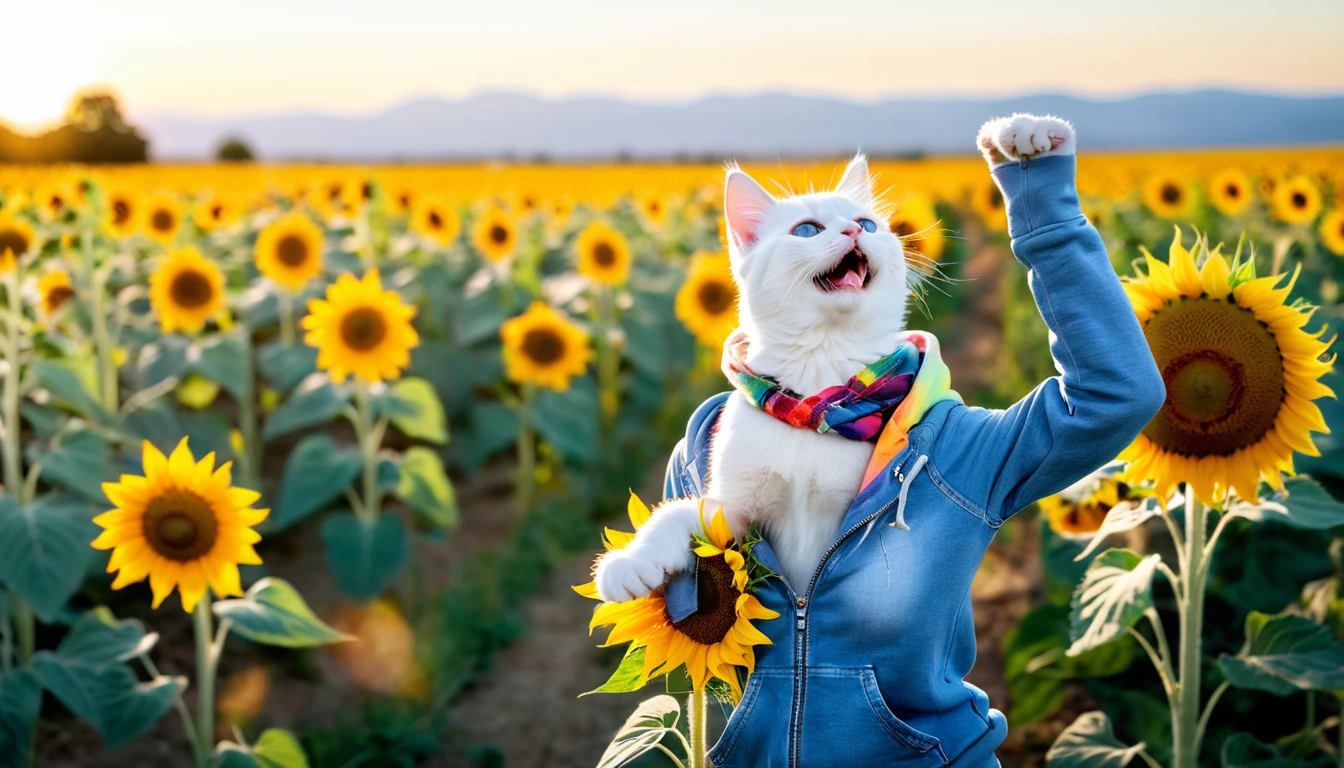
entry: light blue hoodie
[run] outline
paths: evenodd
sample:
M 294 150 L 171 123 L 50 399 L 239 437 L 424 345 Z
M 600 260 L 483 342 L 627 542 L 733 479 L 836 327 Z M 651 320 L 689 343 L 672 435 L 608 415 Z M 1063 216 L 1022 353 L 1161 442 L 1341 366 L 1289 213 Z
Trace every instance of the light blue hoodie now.
M 809 584 L 787 584 L 780 577 L 767 580 L 757 596 L 781 617 L 756 624 L 774 643 L 756 648 L 756 669 L 710 758 L 716 767 L 821 768 L 827 766 L 998 766 L 994 751 L 1006 736 L 1006 720 L 980 689 L 964 681 L 976 658 L 976 641 L 970 595 L 971 582 L 995 532 L 1016 511 L 1067 486 L 1114 458 L 1152 418 L 1165 401 L 1164 385 L 1097 232 L 1081 214 L 1074 182 L 1075 157 L 1059 156 L 1001 166 L 992 172 L 1006 200 L 1013 254 L 1028 268 L 1032 292 L 1052 335 L 1051 352 L 1062 375 L 1047 380 L 1008 410 L 989 410 L 946 401 L 933 405 L 909 432 L 909 444 L 856 498 Z M 712 428 L 728 394 L 713 397 L 698 409 L 669 464 L 665 492 L 668 497 L 697 495 L 704 484 Z M 755 549 L 762 562 L 779 570 L 767 540 Z M 892 527 L 899 502 L 910 530 Z

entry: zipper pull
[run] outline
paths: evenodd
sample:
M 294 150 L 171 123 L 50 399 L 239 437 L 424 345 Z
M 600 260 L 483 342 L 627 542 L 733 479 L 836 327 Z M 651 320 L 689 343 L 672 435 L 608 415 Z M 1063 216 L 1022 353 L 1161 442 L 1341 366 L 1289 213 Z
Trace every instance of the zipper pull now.
M 805 630 L 806 598 L 798 598 L 796 602 L 797 606 L 796 616 L 797 622 L 797 630 Z

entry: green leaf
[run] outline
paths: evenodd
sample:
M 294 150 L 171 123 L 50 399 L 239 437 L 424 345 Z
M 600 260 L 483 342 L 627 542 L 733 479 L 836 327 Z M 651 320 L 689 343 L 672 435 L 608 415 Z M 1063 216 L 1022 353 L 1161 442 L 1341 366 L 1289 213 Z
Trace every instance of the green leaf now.
M 108 503 L 101 486 L 103 482 L 115 480 L 112 449 L 104 438 L 91 429 L 78 429 L 58 436 L 51 449 L 33 457 L 41 461 L 40 477 L 45 482 L 63 487 L 75 492 L 95 503 L 104 505 Z
M 459 510 L 454 489 L 447 475 L 440 457 L 434 450 L 423 446 L 414 446 L 407 451 L 401 467 L 400 478 L 395 494 L 437 527 L 444 528 L 455 527 L 459 520 Z
M 40 709 L 42 691 L 40 679 L 31 671 L 26 669 L 17 669 L 0 676 L 0 755 L 26 755 L 30 747 Z
M 326 506 L 341 495 L 362 472 L 363 462 L 356 448 L 340 448 L 331 436 L 324 434 L 306 436 L 293 450 L 286 465 L 273 521 L 274 530 L 279 530 L 298 522 Z
M 636 691 L 643 687 L 648 681 L 644 676 L 645 647 L 631 645 L 617 668 L 606 682 L 597 688 L 580 695 L 584 696 L 597 693 L 626 693 Z
M 1261 743 L 1248 733 L 1240 732 L 1234 734 L 1224 741 L 1221 752 L 1222 768 L 1332 768 L 1334 762 L 1329 755 L 1319 755 L 1311 760 L 1298 759 L 1286 754 L 1280 747 Z
M 1128 748 L 1115 738 L 1112 726 L 1107 716 L 1098 710 L 1080 715 L 1059 737 L 1046 754 L 1046 764 L 1055 768 L 1123 768 L 1145 748 L 1143 743 Z
M 109 747 L 115 748 L 132 740 L 152 726 L 171 706 L 174 697 L 185 683 L 183 678 L 160 677 L 141 683 L 132 669 L 124 664 L 98 664 L 68 659 L 44 650 L 33 657 L 32 668 L 42 680 L 43 685 L 73 713 L 87 721 L 97 729 Z
M 352 638 L 329 627 L 314 614 L 297 591 L 286 581 L 272 576 L 256 581 L 243 598 L 220 600 L 214 603 L 213 610 L 221 620 L 228 619 L 233 623 L 233 632 L 259 644 L 291 648 L 310 647 L 348 641 Z
M 217 398 L 221 388 L 218 383 L 202 375 L 193 373 L 189 375 L 179 383 L 176 389 L 176 394 L 178 402 L 191 409 L 200 410 L 208 407 L 214 403 Z
M 1072 644 L 1066 653 L 1075 656 L 1125 635 L 1125 628 L 1133 626 L 1152 604 L 1151 582 L 1161 557 L 1155 554 L 1144 557 L 1127 549 L 1109 549 L 1097 556 L 1090 565 L 1073 597 L 1070 621 L 1070 637 Z
M 316 371 L 317 349 L 304 344 L 286 346 L 276 342 L 261 348 L 258 354 L 258 368 L 265 381 L 272 387 L 282 392 L 288 392 L 297 386 L 307 377 Z
M 1012 706 L 1007 712 L 1011 725 L 1019 726 L 1037 722 L 1051 715 L 1061 707 L 1072 688 L 1067 681 L 1084 678 L 1111 676 L 1125 671 L 1134 659 L 1135 643 L 1127 639 L 1103 645 L 1076 656 L 1066 655 L 1069 644 L 1069 609 L 1063 606 L 1046 604 L 1033 609 L 1022 618 L 1004 640 L 1004 673 Z
M 599 403 L 596 385 L 589 378 L 577 378 L 566 392 L 558 392 L 547 389 L 540 390 L 536 399 L 533 416 L 533 423 L 539 435 L 567 457 L 586 462 L 594 457 L 598 441 L 597 431 L 599 412 Z
M 1228 514 L 1256 521 L 1268 520 L 1307 530 L 1326 530 L 1344 525 L 1344 504 L 1336 500 L 1314 479 L 1304 476 L 1298 476 L 1284 481 L 1284 491 L 1275 493 L 1265 498 L 1258 505 L 1240 501 L 1233 505 Z
M 341 413 L 346 405 L 346 396 L 323 377 L 315 375 L 302 385 L 270 415 L 263 430 L 263 438 L 268 440 L 303 429 L 329 423 Z
M 252 368 L 247 341 L 240 335 L 248 331 L 241 329 L 228 334 L 213 337 L 192 350 L 194 370 L 222 387 L 237 399 L 250 398 L 253 385 Z
M 1219 660 L 1219 665 L 1228 682 L 1235 686 L 1265 691 L 1282 696 L 1299 691 L 1344 689 L 1344 644 L 1333 637 L 1328 628 L 1305 617 L 1293 615 L 1271 616 L 1258 612 L 1251 612 L 1246 619 L 1247 648 L 1236 656 L 1224 655 Z
M 291 733 L 282 729 L 272 728 L 263 732 L 258 740 L 250 748 L 227 741 L 220 743 L 216 748 L 214 764 L 218 768 L 308 768 L 309 764 L 306 756 L 297 738 Z
M 135 376 L 139 389 L 147 389 L 173 377 L 181 377 L 189 370 L 188 353 L 190 342 L 184 336 L 168 335 L 141 347 L 135 362 Z
M 626 765 L 655 748 L 665 736 L 674 730 L 680 715 L 680 707 L 676 699 L 667 695 L 659 695 L 640 704 L 621 727 L 599 760 L 596 768 L 616 768 Z
M 379 595 L 395 582 L 409 555 L 409 541 L 404 527 L 399 518 L 386 514 L 380 516 L 374 524 L 366 525 L 352 514 L 340 513 L 327 517 L 320 532 L 326 547 L 329 567 L 338 585 L 349 595 L 360 600 L 369 600 Z
M 625 342 L 621 351 L 636 367 L 656 376 L 662 376 L 667 368 L 667 353 L 664 327 L 658 313 L 644 308 L 637 301 L 634 306 L 621 317 L 620 324 L 624 333 Z
M 106 607 L 100 606 L 85 614 L 59 644 L 55 653 L 63 659 L 94 664 L 108 664 L 128 661 L 150 651 L 159 639 L 157 633 L 147 633 L 143 624 L 137 619 L 118 620 Z
M 404 406 L 404 412 L 390 414 L 391 423 L 406 436 L 440 445 L 446 444 L 449 440 L 444 408 L 432 384 L 424 379 L 411 377 L 398 380 L 390 388 L 391 396 Z
M 1161 502 L 1152 496 L 1147 498 L 1123 502 L 1110 509 L 1100 527 L 1094 534 L 1081 553 L 1076 556 L 1074 560 L 1081 561 L 1093 553 L 1111 535 L 1131 530 L 1164 513 Z
M 79 414 L 96 421 L 105 423 L 108 419 L 108 415 L 101 405 L 91 384 L 76 368 L 74 362 L 39 359 L 35 363 L 38 384 Z
M 469 412 L 470 427 L 465 439 L 454 440 L 452 449 L 456 458 L 468 468 L 479 468 L 489 457 L 516 444 L 518 436 L 518 421 L 514 411 L 500 402 L 478 402 Z
M 18 509 L 9 495 L 0 496 L 0 580 L 20 595 L 44 623 L 54 620 L 66 601 L 78 588 L 83 577 L 83 567 L 91 539 L 84 538 L 90 518 L 88 503 L 68 494 L 46 494 Z

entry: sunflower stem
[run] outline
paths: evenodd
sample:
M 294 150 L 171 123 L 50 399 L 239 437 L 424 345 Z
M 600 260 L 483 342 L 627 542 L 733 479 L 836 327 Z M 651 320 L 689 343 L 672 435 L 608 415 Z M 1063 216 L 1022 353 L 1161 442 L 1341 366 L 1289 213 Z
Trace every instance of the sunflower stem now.
M 199 745 L 196 761 L 198 768 L 208 768 L 210 752 L 214 743 L 214 690 L 218 659 L 213 634 L 210 596 L 208 592 L 198 600 L 193 613 L 197 662 L 197 678 L 198 700 L 196 726 L 196 739 Z
M 357 379 L 355 386 L 358 420 L 357 430 L 364 467 L 363 478 L 363 523 L 367 526 L 372 526 L 378 519 L 381 505 L 380 490 L 378 486 L 378 455 L 381 439 L 381 432 L 375 428 L 371 393 L 367 384 Z
M 116 412 L 119 404 L 118 379 L 112 340 L 108 329 L 106 309 L 106 274 L 97 267 L 94 251 L 94 227 L 92 214 L 84 213 L 83 232 L 80 241 L 83 268 L 91 306 L 91 317 L 99 378 L 99 394 L 103 407 L 110 412 Z
M 1186 492 L 1185 521 L 1186 571 L 1182 574 L 1185 588 L 1178 599 L 1182 607 L 1179 646 L 1179 675 L 1175 705 L 1172 712 L 1174 751 L 1172 768 L 1197 768 L 1202 733 L 1199 724 L 1201 712 L 1200 686 L 1201 680 L 1203 611 L 1207 579 L 1207 563 L 1205 558 L 1206 508 L 1187 485 Z
M 536 396 L 536 385 L 532 383 L 522 383 L 517 415 L 518 421 L 517 456 L 518 466 L 517 489 L 517 504 L 519 520 L 526 515 L 531 505 L 536 472 L 536 454 L 535 437 L 533 433 L 533 413 Z
M 254 351 L 250 332 L 244 325 L 239 331 L 242 339 L 247 369 L 244 374 L 246 390 L 239 399 L 239 427 L 242 437 L 243 449 L 241 458 L 243 465 L 243 486 L 258 492 L 262 491 L 260 474 L 261 464 L 261 446 L 258 437 L 256 388 L 255 386 Z
M 295 340 L 294 295 L 292 291 L 283 288 L 279 290 L 280 342 L 286 348 L 293 346 Z
M 702 686 L 689 694 L 687 699 L 688 717 L 690 736 L 690 747 L 688 757 L 688 768 L 705 768 L 707 752 L 706 730 L 707 726 L 707 695 L 705 690 Z
M 22 262 L 16 257 L 14 268 L 5 275 L 6 298 L 8 310 L 4 338 L 4 357 L 7 363 L 3 385 L 3 413 L 0 419 L 3 423 L 4 481 L 6 492 L 19 507 L 28 501 L 22 461 L 20 410 L 21 386 L 20 362 L 22 310 L 20 291 Z M 12 612 L 17 640 L 19 666 L 26 665 L 35 650 L 35 620 L 31 609 L 18 593 L 12 591 Z
M 596 295 L 597 322 L 599 333 L 598 351 L 600 356 L 598 371 L 603 432 L 604 436 L 614 419 L 619 401 L 619 353 L 614 342 L 615 322 L 615 305 L 613 290 L 607 286 L 597 286 Z

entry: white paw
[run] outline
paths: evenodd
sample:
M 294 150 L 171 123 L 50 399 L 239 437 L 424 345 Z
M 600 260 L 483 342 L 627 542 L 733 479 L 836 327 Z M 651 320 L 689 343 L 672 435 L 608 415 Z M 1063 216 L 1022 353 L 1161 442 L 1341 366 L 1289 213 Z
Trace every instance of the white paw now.
M 604 602 L 621 602 L 644 597 L 663 585 L 666 574 L 663 568 L 657 563 L 622 550 L 614 550 L 599 558 L 594 575 L 594 580 L 598 595 Z
M 1043 117 L 1019 113 L 1007 118 L 996 118 L 985 123 L 980 130 L 977 139 L 977 145 L 991 165 L 1037 158 L 1042 156 L 1075 154 L 1076 140 L 1074 129 L 1067 121 L 1051 116 Z

